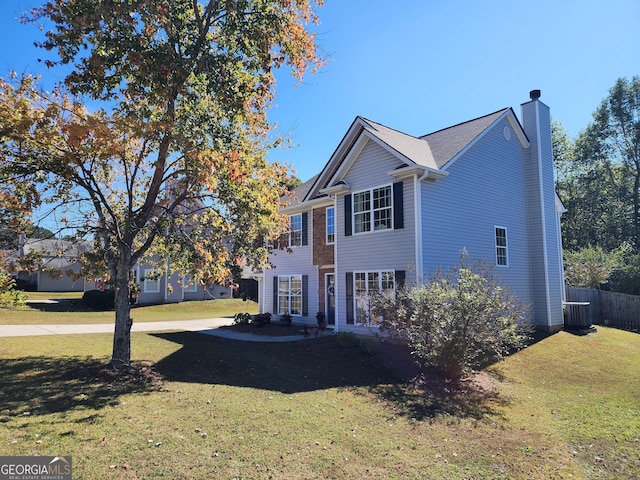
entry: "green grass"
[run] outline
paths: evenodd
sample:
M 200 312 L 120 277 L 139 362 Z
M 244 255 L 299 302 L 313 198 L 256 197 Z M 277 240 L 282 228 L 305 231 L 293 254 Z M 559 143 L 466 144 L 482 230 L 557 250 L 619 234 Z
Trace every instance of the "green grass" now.
M 16 309 L 0 308 L 0 325 L 17 324 L 25 325 L 30 324 L 77 324 L 110 323 L 114 322 L 114 311 L 94 311 L 83 308 L 81 302 L 81 297 L 64 297 L 56 293 L 50 293 L 46 295 L 39 293 L 36 299 L 43 300 L 51 298 L 56 299 L 62 298 L 66 300 L 58 304 L 30 304 L 25 307 Z M 147 306 L 136 306 L 132 308 L 131 315 L 135 322 L 148 322 L 168 320 L 188 320 L 232 316 L 238 312 L 258 313 L 257 303 L 249 301 L 245 302 L 239 299 L 217 299 L 219 300 L 195 301 Z
M 24 292 L 28 295 L 28 300 L 38 301 L 56 299 L 56 300 L 65 299 L 81 299 L 84 292 L 78 292 Z
M 5 455 L 73 455 L 74 478 L 91 479 L 149 478 L 160 479 L 216 478 L 276 479 L 323 478 L 423 478 L 532 479 L 565 478 L 611 479 L 640 477 L 640 335 L 599 327 L 597 333 L 581 337 L 562 332 L 546 338 L 489 369 L 479 377 L 493 387 L 486 390 L 452 388 L 450 384 L 434 382 L 425 392 L 401 383 L 386 366 L 389 361 L 380 347 L 373 355 L 339 345 L 336 336 L 283 344 L 234 342 L 194 333 L 133 334 L 133 355 L 139 364 L 152 365 L 165 379 L 159 384 L 108 382 L 94 372 L 109 358 L 111 335 L 65 336 L 0 338 L 0 450 Z

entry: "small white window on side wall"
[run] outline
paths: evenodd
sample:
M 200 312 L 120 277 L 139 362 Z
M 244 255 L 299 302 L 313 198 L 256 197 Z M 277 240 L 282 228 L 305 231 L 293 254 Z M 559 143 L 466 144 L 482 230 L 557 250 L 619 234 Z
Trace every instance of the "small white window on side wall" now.
M 495 240 L 496 262 L 496 266 L 508 266 L 508 257 L 507 234 L 507 229 L 504 227 L 495 226 Z

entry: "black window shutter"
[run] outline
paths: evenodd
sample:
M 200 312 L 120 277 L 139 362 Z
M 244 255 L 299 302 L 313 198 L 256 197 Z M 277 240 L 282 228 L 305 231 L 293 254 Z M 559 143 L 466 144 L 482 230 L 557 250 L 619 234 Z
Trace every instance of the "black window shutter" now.
M 353 276 L 353 272 L 346 272 L 346 305 L 347 309 L 346 314 L 347 324 L 354 324 L 354 295 Z
M 304 246 L 308 245 L 308 213 L 304 211 L 301 215 L 302 241 L 302 246 Z
M 397 182 L 393 184 L 393 207 L 394 225 L 394 229 L 400 229 L 404 228 L 403 196 L 403 182 Z
M 273 314 L 277 314 L 278 312 L 278 276 L 274 276 L 273 279 Z
M 307 316 L 309 312 L 308 311 L 308 275 L 302 275 L 302 315 Z
M 396 288 L 402 288 L 404 287 L 406 274 L 404 270 L 396 270 L 394 274 L 395 278 Z
M 344 212 L 345 220 L 344 218 L 345 226 L 345 236 L 352 236 L 352 199 L 351 195 L 345 195 L 344 200 Z

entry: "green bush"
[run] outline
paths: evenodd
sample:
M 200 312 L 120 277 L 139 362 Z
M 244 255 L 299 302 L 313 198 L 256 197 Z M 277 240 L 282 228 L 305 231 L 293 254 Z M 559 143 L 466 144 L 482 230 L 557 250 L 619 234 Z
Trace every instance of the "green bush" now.
M 624 259 L 614 270 L 611 276 L 610 281 L 613 290 L 617 292 L 635 295 L 640 295 L 640 254 L 634 251 L 630 251 L 625 253 Z
M 624 257 L 629 248 L 625 244 L 623 246 L 613 251 L 609 252 L 604 251 L 600 246 L 587 246 L 576 252 L 568 251 L 564 251 L 565 280 L 569 285 L 582 288 L 599 289 L 603 285 L 608 283 L 615 270 L 624 262 Z
M 448 271 L 439 270 L 425 283 L 399 288 L 394 299 L 379 295 L 372 297 L 373 311 L 383 317 L 381 329 L 395 336 L 408 340 L 414 359 L 424 367 L 432 367 L 450 378 L 457 378 L 467 373 L 526 345 L 532 328 L 529 320 L 525 318 L 525 310 L 514 297 L 505 290 L 484 262 L 472 261 L 462 254 L 459 264 Z
M 84 292 L 82 300 L 85 306 L 95 310 L 114 310 L 115 291 L 112 289 L 107 289 L 105 290 L 92 290 Z
M 0 273 L 0 307 L 17 307 L 26 305 L 27 295 L 23 292 L 16 289 L 16 280 L 6 273 Z
M 252 317 L 251 313 L 245 312 L 239 312 L 235 314 L 234 318 L 233 325 L 245 325 L 251 323 Z
M 337 335 L 337 340 L 340 346 L 344 348 L 354 348 L 357 344 L 357 338 L 355 334 L 351 332 L 339 332 Z
M 337 335 L 338 344 L 344 348 L 356 348 L 365 354 L 372 355 L 376 352 L 378 345 L 377 339 L 370 337 L 358 336 L 351 332 L 339 332 Z

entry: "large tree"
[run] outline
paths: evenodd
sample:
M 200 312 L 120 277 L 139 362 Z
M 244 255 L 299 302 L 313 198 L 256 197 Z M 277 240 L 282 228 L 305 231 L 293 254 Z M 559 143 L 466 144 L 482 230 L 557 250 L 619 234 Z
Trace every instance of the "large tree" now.
M 636 76 L 630 79 L 619 78 L 593 115 L 593 120 L 577 138 L 575 144 L 575 159 L 592 172 L 598 171 L 608 188 L 600 194 L 606 197 L 600 203 L 607 203 L 609 199 L 618 210 L 620 229 L 626 228 L 625 224 L 629 225 L 628 232 L 610 232 L 621 234 L 618 238 L 618 242 L 627 241 L 637 249 L 640 248 L 640 77 Z
M 129 292 L 132 269 L 137 262 L 156 260 L 202 283 L 226 281 L 239 258 L 258 265 L 266 263 L 265 239 L 283 225 L 276 208 L 287 181 L 288 169 L 265 159 L 265 150 L 278 142 L 265 115 L 275 93 L 274 70 L 287 64 L 296 78 L 322 65 L 308 24 L 317 20 L 315 9 L 323 0 L 207 0 L 162 0 L 128 1 L 102 0 L 51 0 L 31 14 L 30 19 L 51 27 L 40 46 L 58 55 L 45 63 L 53 68 L 60 65 L 69 72 L 62 84 L 48 94 L 30 76 L 0 82 L 0 176 L 4 180 L 3 197 L 34 206 L 44 203 L 66 212 L 58 216 L 81 235 L 93 237 L 116 292 L 112 366 L 128 365 L 131 357 Z

